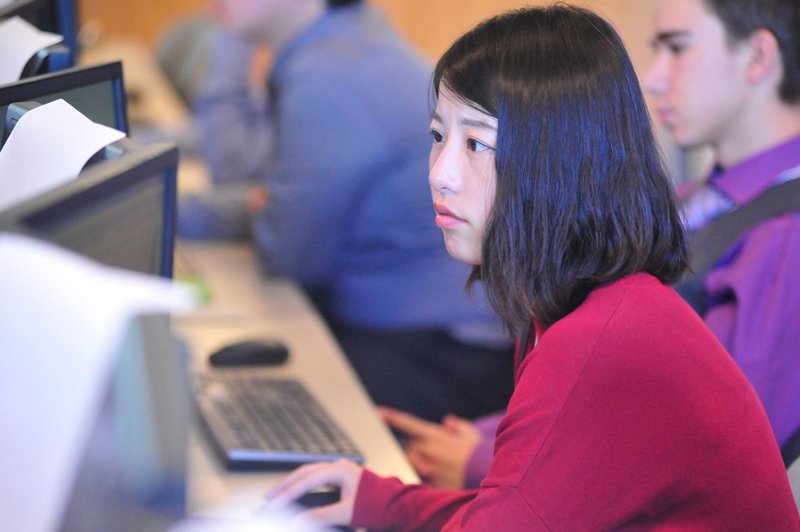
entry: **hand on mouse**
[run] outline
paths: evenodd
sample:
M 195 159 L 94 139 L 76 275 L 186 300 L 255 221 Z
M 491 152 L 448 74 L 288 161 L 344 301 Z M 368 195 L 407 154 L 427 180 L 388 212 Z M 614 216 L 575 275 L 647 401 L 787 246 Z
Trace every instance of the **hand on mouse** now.
M 330 486 L 338 487 L 340 491 L 340 500 L 333 504 L 310 509 L 302 513 L 301 517 L 311 519 L 318 523 L 325 525 L 349 525 L 353 516 L 355 497 L 363 469 L 354 463 L 346 460 L 339 460 L 332 463 L 321 463 L 309 464 L 301 467 L 291 473 L 267 494 L 267 507 L 274 508 L 280 508 L 290 504 L 307 492 L 321 487 Z

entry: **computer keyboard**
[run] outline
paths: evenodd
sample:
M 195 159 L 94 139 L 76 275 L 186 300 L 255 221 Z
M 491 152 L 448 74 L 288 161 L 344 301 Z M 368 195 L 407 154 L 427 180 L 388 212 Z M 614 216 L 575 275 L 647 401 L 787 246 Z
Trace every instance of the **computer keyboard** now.
M 196 376 L 195 399 L 201 418 L 227 469 L 266 469 L 293 466 L 316 461 L 329 461 L 344 458 L 363 463 L 363 456 L 300 381 L 289 379 L 270 378 L 240 370 L 215 370 Z

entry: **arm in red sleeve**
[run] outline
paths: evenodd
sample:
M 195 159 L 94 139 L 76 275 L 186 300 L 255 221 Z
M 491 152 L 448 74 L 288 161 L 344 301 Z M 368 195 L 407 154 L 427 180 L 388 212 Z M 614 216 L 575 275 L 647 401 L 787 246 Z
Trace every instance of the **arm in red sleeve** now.
M 441 530 L 445 524 L 457 511 L 468 503 L 475 495 L 475 491 L 457 491 L 441 490 L 418 485 L 406 485 L 396 478 L 384 478 L 365 470 L 362 476 L 356 497 L 352 525 L 357 528 L 384 529 L 400 528 L 410 530 Z

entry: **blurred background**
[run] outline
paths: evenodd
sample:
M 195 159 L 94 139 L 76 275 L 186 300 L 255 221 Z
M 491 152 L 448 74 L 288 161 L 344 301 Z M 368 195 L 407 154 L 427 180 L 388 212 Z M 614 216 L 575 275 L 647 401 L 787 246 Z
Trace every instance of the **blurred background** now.
M 552 1 L 488 0 L 370 0 L 372 4 L 381 7 L 400 30 L 426 55 L 432 60 L 436 59 L 456 37 L 480 20 L 502 11 L 527 5 L 546 5 Z M 78 0 L 81 12 L 82 26 L 100 40 L 130 39 L 144 46 L 153 48 L 166 31 L 187 16 L 207 9 L 209 0 L 171 0 L 164 2 L 131 2 L 120 0 Z M 654 10 L 654 0 L 578 0 L 571 3 L 588 7 L 602 14 L 616 25 L 628 45 L 637 68 L 645 68 L 650 52 L 648 44 L 650 24 Z
M 198 16 L 210 12 L 209 0 L 172 0 L 160 2 L 132 2 L 121 0 L 78 0 L 82 64 L 117 59 L 123 59 L 130 117 L 133 137 L 166 135 L 184 146 L 186 155 L 190 154 L 193 141 L 190 114 L 181 93 L 202 70 L 207 44 L 198 28 L 191 26 Z M 499 12 L 527 5 L 546 5 L 553 1 L 486 0 L 368 0 L 374 5 L 383 9 L 396 28 L 403 34 L 431 61 L 435 61 L 454 39 L 479 21 Z M 595 10 L 613 23 L 624 39 L 640 77 L 645 73 L 652 56 L 650 43 L 655 0 L 576 0 L 571 3 Z M 676 182 L 704 174 L 708 161 L 705 153 L 680 153 L 671 146 L 661 131 L 656 130 Z M 203 186 L 200 168 L 182 172 L 181 185 L 183 190 Z M 253 73 L 253 80 L 261 80 L 269 62 L 269 52 L 265 51 L 260 69 Z M 184 167 L 192 167 L 197 161 L 187 161 Z

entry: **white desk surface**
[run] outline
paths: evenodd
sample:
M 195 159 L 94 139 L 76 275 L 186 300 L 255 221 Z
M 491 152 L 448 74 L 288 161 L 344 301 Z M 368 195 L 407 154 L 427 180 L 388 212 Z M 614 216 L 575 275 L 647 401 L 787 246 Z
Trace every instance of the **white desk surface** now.
M 251 248 L 247 245 L 235 244 L 180 242 L 178 248 L 180 268 L 190 267 L 210 287 L 212 298 L 210 305 L 192 314 L 174 319 L 174 330 L 192 349 L 194 371 L 205 371 L 208 367 L 206 360 L 209 353 L 226 343 L 263 336 L 283 340 L 290 350 L 289 362 L 283 366 L 232 371 L 257 371 L 274 376 L 299 377 L 361 450 L 367 467 L 379 474 L 396 476 L 407 482 L 419 481 L 396 441 L 378 416 L 372 404 L 324 322 L 296 284 L 287 280 L 266 280 L 259 273 Z M 224 469 L 200 428 L 193 424 L 190 436 L 189 458 L 188 509 L 190 515 L 245 517 L 264 503 L 263 494 L 286 473 L 268 472 L 230 472 Z M 218 506 L 227 503 L 223 511 Z

